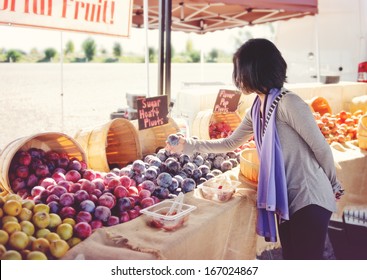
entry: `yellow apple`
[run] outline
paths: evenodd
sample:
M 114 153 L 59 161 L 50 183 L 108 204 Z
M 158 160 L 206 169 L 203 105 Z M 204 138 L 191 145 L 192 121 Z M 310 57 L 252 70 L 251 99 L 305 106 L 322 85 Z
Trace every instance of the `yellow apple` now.
M 5 202 L 11 200 L 16 200 L 21 202 L 22 200 L 22 199 L 19 195 L 15 194 L 8 194 L 5 198 Z
M 20 201 L 16 200 L 7 200 L 3 206 L 3 210 L 7 215 L 16 216 L 20 213 L 22 209 L 22 205 Z
M 51 231 L 49 229 L 45 228 L 41 229 L 38 229 L 35 234 L 36 238 L 46 237 Z
M 29 252 L 26 257 L 27 260 L 46 260 L 48 259 L 45 253 L 38 251 L 31 251 L 33 252 Z
M 4 215 L 1 221 L 3 225 L 4 224 L 10 221 L 17 222 L 18 222 L 18 221 L 17 217 L 8 215 L 5 216 Z
M 2 259 L 2 255 L 7 251 L 6 247 L 4 245 L 0 244 L 0 259 Z
M 37 227 L 41 229 L 43 228 L 47 228 L 49 226 L 50 222 L 50 217 L 48 213 L 46 212 L 37 212 L 33 214 L 32 220 L 33 224 Z M 37 206 L 36 204 L 35 208 Z
M 76 223 L 76 221 L 72 218 L 64 218 L 62 221 L 62 223 L 67 223 L 73 226 L 74 227 Z
M 6 245 L 9 239 L 9 235 L 6 231 L 1 229 L 0 232 L 0 244 L 2 245 Z
M 9 236 L 13 233 L 17 231 L 21 231 L 21 227 L 19 223 L 18 222 L 10 221 L 3 224 L 3 228 L 2 229 L 6 231 L 9 235 Z
M 58 259 L 62 258 L 67 252 L 69 249 L 70 248 L 68 244 L 65 240 L 55 240 L 50 243 L 50 252 L 52 256 Z
M 4 260 L 22 260 L 22 256 L 21 255 L 18 251 L 14 250 L 10 250 L 6 251 L 2 256 L 1 259 Z
M 59 235 L 55 232 L 51 232 L 44 237 L 50 242 L 57 240 L 60 240 L 61 239 Z
M 49 213 L 50 219 L 50 223 L 48 227 L 48 228 L 52 229 L 57 227 L 58 226 L 62 223 L 61 217 L 58 214 L 52 213 L 50 215 Z
M 11 248 L 18 250 L 18 251 L 23 250 L 27 247 L 29 240 L 28 235 L 25 233 L 21 231 L 16 231 L 10 235 L 8 243 L 9 244 Z
M 22 209 L 18 216 L 17 216 L 20 221 L 30 221 L 32 218 L 33 214 L 32 210 L 31 210 L 27 208 L 22 208 Z
M 29 221 L 21 221 L 20 224 L 21 227 L 21 231 L 25 233 L 29 236 L 33 236 L 33 235 L 35 232 L 35 226 Z
M 39 204 L 34 205 L 33 209 L 33 213 L 42 212 L 48 213 L 48 215 L 50 211 L 50 207 L 46 204 L 41 203 Z
M 39 251 L 45 253 L 47 253 L 49 250 L 50 246 L 50 242 L 45 238 L 36 238 L 32 243 L 32 251 Z
M 67 240 L 68 243 L 71 248 L 78 244 L 82 241 L 79 237 L 73 237 Z
M 69 225 L 71 224 L 64 223 L 62 224 L 61 224 L 57 227 L 56 232 L 59 235 L 61 239 L 66 240 L 70 239 L 73 235 L 73 226 Z
M 22 207 L 25 208 L 30 209 L 28 210 L 33 210 L 33 208 L 35 205 L 35 201 L 31 199 L 26 199 L 22 201 Z

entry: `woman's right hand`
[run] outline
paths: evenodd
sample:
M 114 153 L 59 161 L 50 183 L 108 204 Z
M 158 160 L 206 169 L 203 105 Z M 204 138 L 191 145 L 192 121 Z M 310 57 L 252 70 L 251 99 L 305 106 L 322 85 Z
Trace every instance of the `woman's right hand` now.
M 166 141 L 166 145 L 164 149 L 169 152 L 173 154 L 173 153 L 178 154 L 182 154 L 184 149 L 184 146 L 186 142 L 186 140 L 183 136 L 177 135 L 175 136 L 179 138 L 174 140 L 170 139 L 171 134 L 167 139 Z

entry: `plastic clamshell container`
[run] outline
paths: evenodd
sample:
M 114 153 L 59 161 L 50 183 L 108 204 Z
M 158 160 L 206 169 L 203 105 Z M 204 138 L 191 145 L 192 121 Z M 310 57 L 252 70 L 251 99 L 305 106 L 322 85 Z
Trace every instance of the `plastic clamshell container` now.
M 177 206 L 181 205 L 181 210 L 178 214 L 176 206 L 175 210 L 172 215 L 166 215 L 169 211 L 171 207 L 175 202 L 172 200 L 165 200 L 156 204 L 140 210 L 140 212 L 144 214 L 147 224 L 151 226 L 156 228 L 160 228 L 167 231 L 173 231 L 181 227 L 186 223 L 189 218 L 190 213 L 198 207 L 186 204 L 177 204 Z
M 206 199 L 215 201 L 220 202 L 225 202 L 231 199 L 236 190 L 236 189 L 241 183 L 241 182 L 234 180 L 230 180 L 230 183 L 226 182 L 225 183 L 215 180 L 211 181 L 210 179 L 197 187 L 202 190 L 201 191 L 202 196 Z

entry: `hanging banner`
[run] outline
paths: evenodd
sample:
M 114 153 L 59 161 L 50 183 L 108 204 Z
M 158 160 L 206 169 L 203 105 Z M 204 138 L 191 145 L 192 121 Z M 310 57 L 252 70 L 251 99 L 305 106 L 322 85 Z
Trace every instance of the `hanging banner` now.
M 123 37 L 129 37 L 132 21 L 132 4 L 133 0 L 0 0 L 0 23 L 12 25 L 52 29 L 64 31 L 74 31 L 86 33 L 109 35 Z

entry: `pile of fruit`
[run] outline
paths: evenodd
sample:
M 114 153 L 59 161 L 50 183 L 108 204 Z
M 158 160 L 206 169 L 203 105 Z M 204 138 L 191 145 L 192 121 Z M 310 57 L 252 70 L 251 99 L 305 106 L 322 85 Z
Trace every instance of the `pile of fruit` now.
M 344 111 L 334 115 L 335 114 L 325 113 L 324 115 L 320 115 L 320 113 L 315 112 L 313 113 L 317 124 L 328 143 L 330 144 L 333 142 L 345 143 L 347 141 L 353 140 L 357 139 L 357 134 L 359 119 L 363 115 L 363 111 L 359 110 L 353 113 Z
M 77 224 L 75 220 L 67 218 L 63 219 L 58 215 L 50 212 L 50 208 L 44 204 L 36 204 L 32 199 L 24 200 L 19 196 L 15 194 L 10 194 L 0 199 L 0 215 L 1 219 L 0 238 L 0 255 L 2 260 L 23 260 L 21 259 L 34 260 L 59 259 L 72 247 L 79 243 L 83 238 L 83 233 L 82 226 Z
M 219 122 L 212 122 L 209 126 L 209 133 L 210 139 L 214 139 L 225 138 L 232 134 L 233 130 L 229 124 L 223 121 Z
M 1 225 L 0 238 L 2 259 L 57 259 L 62 257 L 70 248 L 91 235 L 95 229 L 106 226 L 112 226 L 137 218 L 140 214 L 140 210 L 168 198 L 194 190 L 197 185 L 226 171 L 230 170 L 239 164 L 238 155 L 234 152 L 215 154 L 196 153 L 194 156 L 171 154 L 162 149 L 153 154 L 148 155 L 142 160 L 138 159 L 123 168 L 114 168 L 107 172 L 101 172 L 88 169 L 85 163 L 75 158 L 69 158 L 67 154 L 33 148 L 26 151 L 17 151 L 9 167 L 9 182 L 14 194 L 10 194 L 1 201 Z M 177 144 L 177 136 L 168 138 L 173 144 Z

